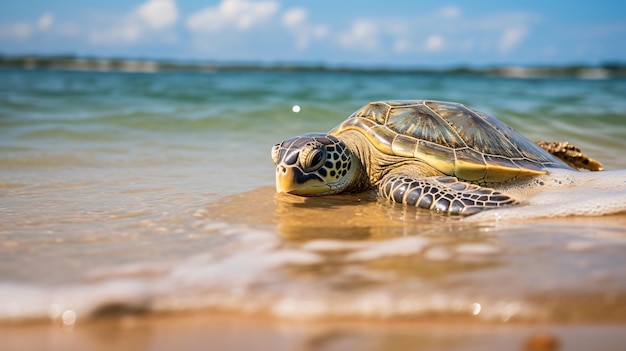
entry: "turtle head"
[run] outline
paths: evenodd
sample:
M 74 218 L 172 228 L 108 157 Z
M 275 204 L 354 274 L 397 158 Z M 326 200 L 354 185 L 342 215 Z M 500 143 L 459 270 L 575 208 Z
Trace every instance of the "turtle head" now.
M 356 164 L 352 158 L 352 154 L 345 144 L 334 136 L 328 134 L 312 133 L 287 139 L 272 148 L 272 158 L 276 166 L 276 186 L 277 192 L 284 192 L 299 195 L 309 196 L 328 195 L 343 192 L 348 188 L 354 176 Z

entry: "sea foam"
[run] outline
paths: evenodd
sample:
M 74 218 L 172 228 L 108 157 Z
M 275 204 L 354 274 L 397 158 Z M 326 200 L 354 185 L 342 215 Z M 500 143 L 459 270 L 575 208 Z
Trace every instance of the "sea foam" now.
M 599 216 L 626 212 L 626 170 L 598 172 L 573 172 L 556 170 L 545 176 L 535 178 L 527 187 L 519 189 L 507 189 L 523 200 L 521 204 L 504 208 L 482 212 L 467 218 L 466 221 L 498 220 L 579 216 Z

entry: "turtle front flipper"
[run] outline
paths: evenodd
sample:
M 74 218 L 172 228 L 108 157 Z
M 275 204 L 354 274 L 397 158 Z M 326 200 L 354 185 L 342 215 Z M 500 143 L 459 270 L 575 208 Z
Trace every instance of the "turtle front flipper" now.
M 383 178 L 379 185 L 379 192 L 383 197 L 396 202 L 449 214 L 456 215 L 470 215 L 488 209 L 499 207 L 516 203 L 516 200 L 509 196 L 493 189 L 484 187 L 461 181 L 454 177 L 448 176 L 440 176 L 416 178 L 402 173 L 391 173 Z

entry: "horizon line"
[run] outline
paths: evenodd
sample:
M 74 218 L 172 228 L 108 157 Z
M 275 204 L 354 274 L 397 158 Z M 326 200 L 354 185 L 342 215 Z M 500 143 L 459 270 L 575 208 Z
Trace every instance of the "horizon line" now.
M 626 61 L 608 60 L 599 64 L 574 63 L 564 64 L 530 64 L 526 65 L 498 64 L 477 65 L 467 64 L 446 65 L 445 67 L 436 67 L 425 65 L 393 65 L 375 64 L 363 65 L 343 63 L 307 62 L 285 62 L 243 61 L 239 60 L 225 61 L 206 59 L 161 59 L 118 57 L 101 57 L 84 55 L 64 54 L 6 54 L 0 53 L 0 67 L 7 67 L 31 69 L 58 69 L 100 71 L 125 71 L 148 72 L 173 71 L 199 71 L 203 72 L 224 71 L 315 71 L 379 73 L 415 73 L 432 74 L 441 73 L 445 74 L 492 75 L 523 78 L 538 76 L 577 76 L 585 78 L 605 78 L 621 76 L 626 76 Z

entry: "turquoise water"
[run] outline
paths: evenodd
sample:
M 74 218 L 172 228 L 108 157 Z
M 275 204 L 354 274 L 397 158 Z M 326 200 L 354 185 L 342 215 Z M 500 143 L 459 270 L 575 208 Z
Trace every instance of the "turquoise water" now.
M 550 220 L 470 223 L 378 201 L 372 193 L 312 200 L 275 196 L 271 146 L 285 138 L 305 132 L 329 130 L 368 101 L 391 99 L 431 99 L 463 102 L 493 115 L 534 140 L 568 140 L 605 165 L 618 189 L 612 192 L 614 202 L 626 202 L 623 190 L 626 161 L 626 80 L 526 79 L 468 76 L 319 72 L 130 73 L 4 70 L 0 74 L 0 320 L 51 320 L 71 324 L 109 309 L 153 311 L 227 310 L 242 313 L 264 312 L 283 317 L 419 318 L 438 313 L 444 317 L 479 316 L 494 320 L 624 321 L 626 306 L 626 221 L 623 215 Z M 605 302 L 581 306 L 580 300 L 599 298 Z M 542 278 L 535 275 L 547 266 L 551 267 Z M 568 315 L 572 305 L 581 308 Z M 577 195 L 588 198 L 592 190 Z

